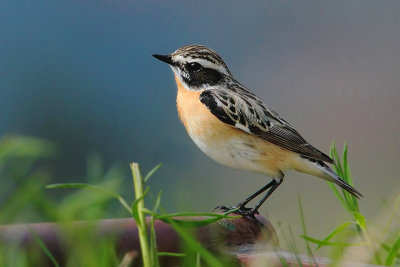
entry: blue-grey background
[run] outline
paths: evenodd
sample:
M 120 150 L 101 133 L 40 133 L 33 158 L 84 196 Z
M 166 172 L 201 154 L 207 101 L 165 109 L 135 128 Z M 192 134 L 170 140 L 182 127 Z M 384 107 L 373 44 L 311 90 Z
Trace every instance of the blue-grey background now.
M 153 191 L 163 190 L 163 206 L 170 211 L 208 211 L 218 204 L 234 204 L 268 182 L 268 177 L 226 168 L 210 160 L 195 147 L 178 120 L 175 108 L 176 89 L 170 69 L 150 56 L 154 53 L 168 53 L 185 44 L 197 43 L 209 46 L 221 54 L 237 79 L 250 88 L 298 129 L 306 139 L 326 153 L 333 138 L 340 147 L 347 140 L 350 145 L 349 158 L 356 186 L 365 196 L 361 203 L 361 209 L 372 220 L 381 212 L 383 199 L 389 200 L 399 192 L 400 106 L 400 2 L 396 0 L 290 1 L 140 1 L 136 0 L 66 1 L 19 1 L 3 0 L 0 4 L 0 134 L 13 133 L 45 138 L 59 143 L 60 153 L 55 165 L 55 182 L 62 182 L 69 178 L 79 178 L 85 173 L 86 159 L 92 153 L 99 153 L 108 167 L 116 162 L 126 164 L 131 161 L 138 161 L 145 171 L 159 163 L 165 164 L 150 183 Z M 305 175 L 289 172 L 284 183 L 263 207 L 262 211 L 274 221 L 293 226 L 297 234 L 301 230 L 297 197 L 301 195 L 311 236 L 321 237 L 346 218 L 347 214 L 336 200 L 325 182 Z M 126 180 L 128 189 L 132 181 Z

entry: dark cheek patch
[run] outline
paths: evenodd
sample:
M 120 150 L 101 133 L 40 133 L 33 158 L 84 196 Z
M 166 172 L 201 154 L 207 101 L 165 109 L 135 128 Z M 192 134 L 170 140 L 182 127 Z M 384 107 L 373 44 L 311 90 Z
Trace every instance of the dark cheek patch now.
M 183 75 L 183 79 L 189 86 L 194 87 L 200 87 L 206 84 L 211 86 L 216 84 L 221 80 L 222 76 L 219 72 L 219 71 L 209 68 L 204 68 L 200 70 L 192 72 L 188 70 L 188 76 L 190 77 L 184 77 Z

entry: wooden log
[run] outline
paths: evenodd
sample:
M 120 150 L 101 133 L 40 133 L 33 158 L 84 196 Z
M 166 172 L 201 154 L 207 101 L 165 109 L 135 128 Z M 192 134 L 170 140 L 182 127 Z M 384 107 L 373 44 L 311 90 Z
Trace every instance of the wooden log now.
M 280 267 L 284 265 L 310 267 L 314 266 L 323 267 L 329 266 L 332 261 L 326 258 L 320 257 L 311 258 L 306 255 L 295 255 L 284 251 L 280 251 L 278 247 L 278 240 L 274 228 L 268 220 L 257 214 L 256 219 L 244 218 L 225 219 L 202 227 L 194 228 L 197 238 L 206 247 L 214 252 L 223 250 L 225 254 L 230 254 L 237 260 L 238 266 L 244 266 L 253 267 L 266 265 Z M 42 223 L 7 225 L 0 226 L 0 242 L 4 244 L 18 244 L 23 249 L 27 250 L 36 246 L 36 252 L 38 246 L 34 235 L 40 238 L 60 265 L 64 267 L 68 248 L 65 244 L 69 230 L 73 229 L 78 232 L 85 227 L 94 227 L 95 235 L 104 238 L 109 238 L 114 241 L 115 250 L 119 256 L 121 262 L 120 266 L 141 266 L 140 246 L 137 227 L 135 221 L 131 218 L 123 219 L 108 219 L 91 222 L 80 221 L 65 223 Z M 182 241 L 172 226 L 160 220 L 156 220 L 154 225 L 157 238 L 158 252 L 169 252 L 178 253 L 183 251 Z M 179 266 L 179 259 L 175 257 L 163 257 L 159 258 L 161 266 Z M 53 266 L 48 257 L 42 252 L 40 266 Z M 343 263 L 342 266 L 373 267 L 377 266 L 359 263 Z M 185 220 L 204 220 L 204 217 L 186 217 Z M 281 264 L 284 257 L 285 265 Z
M 95 234 L 103 238 L 109 238 L 115 241 L 115 249 L 121 260 L 129 262 L 131 258 L 135 258 L 136 266 L 140 266 L 140 247 L 137 227 L 135 221 L 129 217 L 125 219 L 111 219 L 99 220 L 95 222 L 87 222 L 81 221 L 65 223 L 42 223 L 26 224 L 6 225 L 0 226 L 0 242 L 9 243 L 18 243 L 21 248 L 28 249 L 34 246 L 38 246 L 34 235 L 37 235 L 62 267 L 69 249 L 65 245 L 66 236 L 69 228 L 79 232 L 80 229 L 93 225 Z M 212 251 L 216 251 L 222 249 L 228 249 L 231 251 L 237 251 L 242 247 L 248 247 L 256 243 L 266 243 L 276 244 L 278 243 L 275 230 L 271 224 L 264 217 L 257 215 L 255 219 L 242 217 L 231 219 L 224 219 L 211 224 L 193 229 L 198 239 L 203 245 Z M 156 220 L 154 224 L 157 240 L 158 252 L 170 252 L 177 253 L 182 252 L 182 241 L 172 226 L 160 220 Z M 170 266 L 177 263 L 177 257 L 160 257 L 161 266 Z M 46 255 L 43 252 L 43 266 L 53 266 Z M 187 217 L 178 219 L 191 220 L 204 220 L 204 217 Z

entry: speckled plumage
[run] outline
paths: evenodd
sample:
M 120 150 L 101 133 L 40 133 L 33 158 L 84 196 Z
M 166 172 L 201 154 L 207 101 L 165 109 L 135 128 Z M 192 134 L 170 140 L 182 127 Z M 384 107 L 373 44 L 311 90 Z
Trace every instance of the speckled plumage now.
M 281 182 L 284 171 L 291 169 L 317 176 L 335 183 L 357 197 L 362 196 L 359 192 L 345 182 L 332 171 L 324 162 L 333 163 L 331 158 L 309 144 L 288 122 L 283 119 L 272 109 L 266 105 L 253 93 L 235 79 L 221 57 L 211 49 L 200 45 L 187 45 L 166 56 L 153 55 L 157 58 L 171 65 L 178 86 L 177 103 L 178 113 L 189 135 L 199 148 L 210 157 L 222 164 L 232 167 L 263 173 L 281 180 L 271 185 L 271 189 L 259 204 L 263 202 Z M 248 201 L 239 204 L 242 208 Z M 256 207 L 252 214 L 257 210 L 259 206 Z

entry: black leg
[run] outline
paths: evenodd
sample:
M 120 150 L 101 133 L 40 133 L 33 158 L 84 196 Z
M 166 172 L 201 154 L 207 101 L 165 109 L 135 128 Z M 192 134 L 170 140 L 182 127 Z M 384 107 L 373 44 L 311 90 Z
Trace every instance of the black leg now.
M 258 210 L 260 207 L 266 200 L 276 189 L 282 183 L 283 179 L 284 178 L 281 178 L 278 180 L 273 179 L 273 180 L 270 184 L 273 182 L 270 189 L 257 205 L 254 208 L 250 213 L 249 216 L 253 217 L 258 211 Z
M 245 200 L 237 205 L 237 207 L 244 208 L 246 204 L 265 191 L 276 183 L 275 179 L 272 180 L 272 181 L 250 196 Z
M 234 212 L 243 216 L 247 216 L 254 217 L 260 207 L 266 200 L 282 182 L 283 180 L 284 175 L 281 171 L 281 176 L 277 179 L 279 180 L 274 179 L 269 183 L 250 196 L 245 200 L 237 205 L 233 207 L 219 206 L 214 209 L 219 209 L 225 212 L 231 211 L 235 209 L 239 209 Z M 249 202 L 262 193 L 267 190 L 269 191 L 266 194 L 261 200 L 253 209 L 244 207 L 249 203 Z

